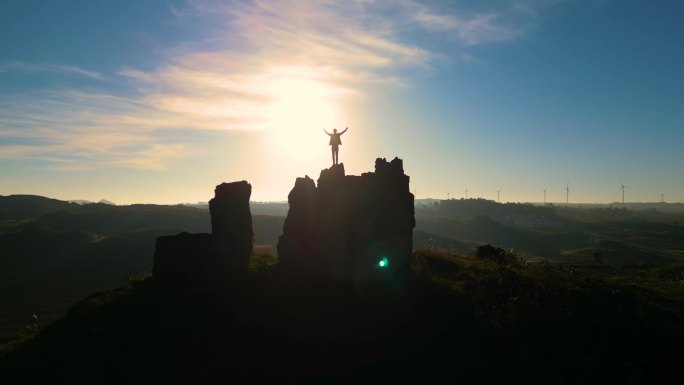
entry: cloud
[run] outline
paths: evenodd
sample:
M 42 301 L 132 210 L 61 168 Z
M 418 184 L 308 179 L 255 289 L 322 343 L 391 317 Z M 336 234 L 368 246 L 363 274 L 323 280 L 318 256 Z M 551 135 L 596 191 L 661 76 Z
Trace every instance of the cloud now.
M 337 4 L 298 2 L 299 1 L 234 3 L 195 0 L 186 9 L 174 11 L 178 17 L 193 22 L 201 21 L 215 25 L 212 37 L 201 44 L 183 46 L 174 50 L 168 64 L 151 71 L 124 69 L 119 74 L 134 82 L 136 88 L 141 92 L 143 101 L 157 109 L 193 118 L 198 126 L 205 128 L 216 128 L 250 130 L 266 130 L 268 123 L 262 112 L 285 94 L 268 86 L 284 79 L 297 79 L 315 84 L 333 100 L 339 102 L 341 98 L 361 95 L 364 87 L 380 84 L 402 85 L 404 81 L 394 74 L 397 69 L 427 66 L 432 58 L 431 54 L 423 48 L 402 43 L 391 31 L 375 29 L 367 25 L 382 24 L 373 16 L 363 15 L 363 8 L 352 2 L 347 7 Z
M 415 23 L 426 29 L 450 33 L 455 40 L 466 46 L 472 46 L 511 40 L 521 37 L 526 33 L 530 20 L 536 18 L 540 9 L 548 5 L 533 0 L 521 1 L 500 1 L 495 9 L 471 10 L 447 8 L 439 9 L 433 9 L 420 2 L 412 0 L 404 0 L 399 3 L 406 20 L 410 23 Z M 561 0 L 548 0 L 556 3 Z
M 0 64 L 0 72 L 10 72 L 14 71 L 28 73 L 28 74 L 43 73 L 52 73 L 70 75 L 75 75 L 97 80 L 104 80 L 104 77 L 100 73 L 83 69 L 78 67 L 60 64 L 48 63 L 27 63 L 19 61 L 7 61 Z
M 467 45 L 475 45 L 482 44 L 486 42 L 492 42 L 510 40 L 518 37 L 523 34 L 523 30 L 498 23 L 500 15 L 491 13 L 489 14 L 479 15 L 471 19 L 458 24 L 457 32 L 460 39 Z
M 149 108 L 126 98 L 92 92 L 64 91 L 43 91 L 37 94 L 19 95 L 3 99 L 0 108 L 0 159 L 26 159 L 50 163 L 48 168 L 56 170 L 78 170 L 109 167 L 126 167 L 150 169 L 162 169 L 164 161 L 183 154 L 185 146 L 177 143 L 159 143 L 159 132 L 157 123 L 146 128 L 140 118 L 152 112 Z M 152 115 L 146 119 L 155 119 Z
M 206 37 L 167 48 L 164 62 L 151 69 L 139 69 L 133 64 L 107 76 L 130 89 L 125 93 L 117 93 L 105 88 L 46 90 L 0 98 L 0 137 L 20 139 L 22 143 L 0 145 L 0 158 L 37 159 L 53 162 L 53 169 L 70 170 L 98 167 L 119 167 L 162 169 L 169 160 L 194 153 L 184 136 L 175 133 L 191 130 L 228 130 L 257 131 L 291 129 L 300 125 L 315 124 L 313 118 L 332 119 L 331 112 L 306 119 L 301 116 L 309 113 L 303 102 L 315 106 L 342 106 L 347 100 L 363 97 L 369 87 L 404 87 L 411 82 L 406 73 L 430 68 L 439 53 L 407 41 L 406 34 L 425 34 L 439 41 L 446 34 L 465 47 L 513 39 L 524 34 L 524 29 L 513 23 L 508 10 L 466 12 L 451 8 L 434 9 L 416 1 L 351 0 L 342 2 L 270 1 L 231 1 L 189 0 L 185 6 L 172 9 L 178 24 L 202 26 Z M 4 62 L 0 67 L 3 72 L 52 73 L 104 80 L 103 74 L 77 67 L 59 64 L 32 64 L 20 62 Z M 460 57 L 473 58 L 466 51 Z M 157 143 L 164 136 L 166 143 Z

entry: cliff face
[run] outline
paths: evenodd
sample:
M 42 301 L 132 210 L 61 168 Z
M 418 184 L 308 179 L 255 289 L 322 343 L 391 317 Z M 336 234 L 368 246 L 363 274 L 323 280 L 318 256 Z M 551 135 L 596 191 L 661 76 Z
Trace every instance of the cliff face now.
M 412 232 L 415 225 L 413 197 L 409 190 L 409 177 L 404 174 L 402 160 L 397 158 L 388 163 L 385 159 L 377 158 L 374 172 L 357 176 L 345 175 L 343 163 L 321 171 L 317 188 L 309 177 L 298 178 L 288 197 L 290 207 L 278 245 L 279 260 L 283 267 L 304 272 L 321 274 L 337 279 L 359 283 L 389 281 L 400 284 L 408 270 L 412 249 Z
M 245 181 L 223 184 L 216 186 L 214 198 L 209 201 L 212 228 L 212 234 L 189 234 L 185 232 L 172 236 L 158 237 L 156 241 L 153 271 L 155 279 L 178 285 L 184 285 L 223 278 L 227 275 L 245 271 L 252 252 L 253 237 L 252 220 L 249 204 L 251 185 Z

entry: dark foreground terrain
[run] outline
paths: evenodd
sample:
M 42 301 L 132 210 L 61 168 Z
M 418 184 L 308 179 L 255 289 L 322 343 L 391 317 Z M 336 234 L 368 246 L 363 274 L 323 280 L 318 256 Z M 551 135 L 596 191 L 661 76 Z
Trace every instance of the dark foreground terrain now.
M 287 273 L 270 259 L 253 259 L 250 274 L 229 278 L 215 286 L 172 290 L 149 277 L 130 279 L 123 288 L 94 294 L 70 309 L 67 316 L 47 325 L 37 324 L 0 345 L 0 371 L 4 383 L 204 383 L 218 379 L 243 382 L 390 383 L 446 382 L 479 383 L 661 383 L 680 374 L 684 336 L 684 265 L 642 266 L 568 265 L 541 263 L 529 264 L 511 257 L 502 262 L 430 252 L 416 252 L 412 261 L 413 277 L 403 288 L 364 287 Z

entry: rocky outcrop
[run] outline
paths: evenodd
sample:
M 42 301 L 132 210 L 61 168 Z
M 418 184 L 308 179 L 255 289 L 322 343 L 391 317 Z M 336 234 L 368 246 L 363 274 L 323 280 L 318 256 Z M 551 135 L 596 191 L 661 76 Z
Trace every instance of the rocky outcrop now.
M 209 209 L 211 217 L 212 233 L 222 247 L 226 258 L 226 262 L 246 266 L 252 253 L 253 239 L 252 217 L 249 205 L 249 201 L 251 194 L 251 185 L 245 181 L 240 182 L 224 183 L 215 187 L 215 197 L 209 201 Z
M 345 175 L 344 165 L 340 164 L 321 171 L 317 183 L 307 176 L 296 180 L 295 185 L 288 197 L 289 209 L 278 244 L 279 266 L 290 272 L 307 273 L 357 284 L 374 283 L 389 283 L 400 286 L 408 274 L 412 249 L 412 233 L 415 226 L 413 194 L 409 192 L 409 177 L 404 174 L 402 161 L 396 158 L 390 162 L 377 158 L 374 171 L 359 176 Z M 214 198 L 209 201 L 212 229 L 211 234 L 193 234 L 183 233 L 173 236 L 158 237 L 156 244 L 153 272 L 155 279 L 183 287 L 204 282 L 212 282 L 246 271 L 253 245 L 252 219 L 249 204 L 251 185 L 244 181 L 216 186 Z
M 153 271 L 155 279 L 176 285 L 183 286 L 200 282 L 210 282 L 245 271 L 252 252 L 253 237 L 252 220 L 249 204 L 251 185 L 245 181 L 224 183 L 216 187 L 214 197 L 209 203 L 212 227 L 212 234 L 189 234 L 185 232 L 172 236 L 158 237 L 156 241 Z
M 340 164 L 321 171 L 317 188 L 309 177 L 298 178 L 288 197 L 290 207 L 278 245 L 280 261 L 284 268 L 311 273 L 320 273 L 334 278 L 357 283 L 382 281 L 401 282 L 409 269 L 412 247 L 412 232 L 415 225 L 413 194 L 409 192 L 409 177 L 405 175 L 401 159 L 396 158 L 390 162 L 377 158 L 374 173 L 365 173 L 360 176 L 345 175 L 344 165 Z
M 304 178 L 297 178 L 294 187 L 288 195 L 289 210 L 283 225 L 283 229 L 277 245 L 280 260 L 282 263 L 284 254 L 285 265 L 289 264 L 313 273 L 318 273 L 321 266 L 319 262 L 319 256 L 322 249 L 319 224 L 318 195 L 314 181 L 306 175 Z

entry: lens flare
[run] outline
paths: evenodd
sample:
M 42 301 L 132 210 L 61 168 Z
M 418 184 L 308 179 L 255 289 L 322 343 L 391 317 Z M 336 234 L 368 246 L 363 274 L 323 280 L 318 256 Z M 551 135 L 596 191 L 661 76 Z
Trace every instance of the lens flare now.
M 385 268 L 389 266 L 389 262 L 387 258 L 385 257 L 384 257 L 378 262 L 378 266 L 381 268 Z

